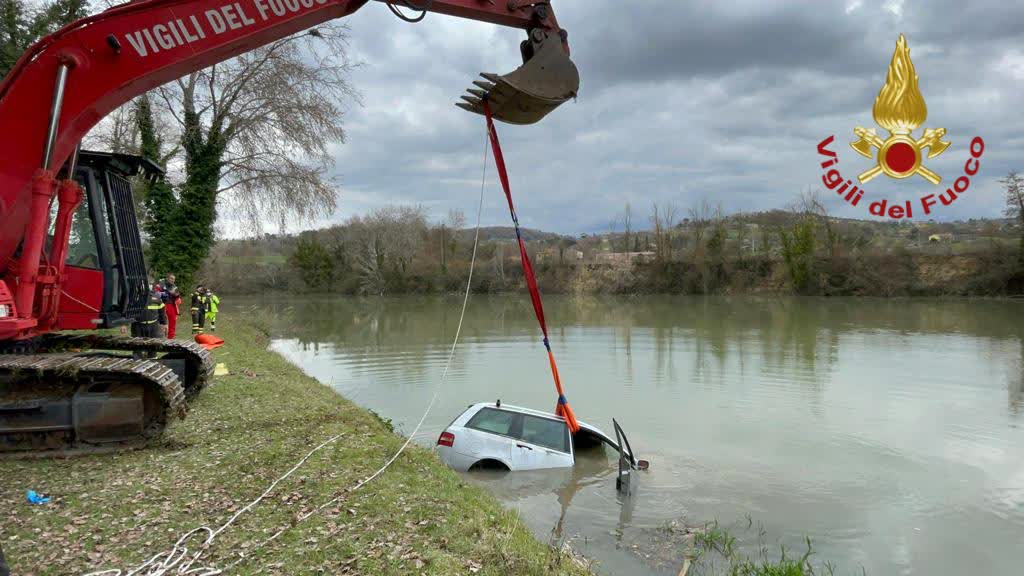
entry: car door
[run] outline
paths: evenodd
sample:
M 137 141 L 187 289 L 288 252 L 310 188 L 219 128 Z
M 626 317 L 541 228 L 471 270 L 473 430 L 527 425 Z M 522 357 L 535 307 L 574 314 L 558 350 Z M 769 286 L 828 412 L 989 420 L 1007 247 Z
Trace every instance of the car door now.
M 513 470 L 531 470 L 552 468 L 571 467 L 573 463 L 570 438 L 567 427 L 563 421 L 526 414 L 522 414 L 521 426 L 515 432 L 515 444 L 512 449 Z
M 516 469 L 512 464 L 511 456 L 516 441 L 514 435 L 519 427 L 520 414 L 510 411 L 493 408 L 483 408 L 466 423 L 465 427 L 470 433 L 466 435 L 466 444 L 459 444 L 459 451 L 476 462 L 489 459 L 496 460 L 508 465 L 512 470 Z

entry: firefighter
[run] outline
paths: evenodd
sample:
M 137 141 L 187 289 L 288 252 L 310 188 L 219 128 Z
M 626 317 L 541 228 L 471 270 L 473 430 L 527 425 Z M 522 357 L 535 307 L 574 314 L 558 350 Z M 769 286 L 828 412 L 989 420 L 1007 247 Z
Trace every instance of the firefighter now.
M 163 337 L 161 326 L 166 325 L 167 321 L 164 309 L 164 294 L 161 290 L 160 285 L 150 281 L 146 304 L 142 317 L 137 319 L 132 325 L 132 335 L 137 337 L 158 338 Z
M 167 274 L 165 278 L 161 283 L 161 287 L 165 295 L 165 311 L 167 318 L 167 339 L 174 339 L 176 334 L 176 327 L 177 319 L 180 314 L 181 298 L 180 292 L 175 282 L 175 274 Z
M 191 296 L 192 334 L 199 334 L 203 333 L 206 312 L 207 310 L 206 306 L 205 289 L 202 285 L 198 285 L 193 292 Z
M 167 323 L 165 309 L 164 294 L 161 290 L 159 284 L 152 283 L 148 295 L 142 317 L 132 324 L 132 335 L 137 337 L 152 338 L 163 338 L 163 328 Z M 155 357 L 155 352 L 147 351 L 138 351 L 133 355 L 137 358 Z
M 163 331 L 161 327 L 167 325 L 167 319 L 165 311 L 165 299 L 164 294 L 159 284 L 153 284 L 148 296 L 145 312 L 142 320 L 137 323 L 142 325 L 140 331 L 141 336 L 152 338 L 158 338 L 163 337 Z
M 207 306 L 206 319 L 208 321 L 211 331 L 216 331 L 216 318 L 220 301 L 218 296 L 211 289 L 206 289 L 206 294 L 205 294 Z

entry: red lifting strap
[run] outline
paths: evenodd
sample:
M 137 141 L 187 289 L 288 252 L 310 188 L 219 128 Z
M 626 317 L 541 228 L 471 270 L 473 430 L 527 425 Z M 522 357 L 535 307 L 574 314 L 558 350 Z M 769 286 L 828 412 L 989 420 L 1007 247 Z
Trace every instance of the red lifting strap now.
M 555 412 L 564 418 L 571 432 L 575 434 L 579 429 L 579 425 L 565 396 L 554 357 L 551 348 L 540 294 L 538 288 L 532 264 L 528 256 L 513 203 L 508 176 L 498 137 L 489 105 L 484 101 L 484 109 L 487 122 L 489 136 L 501 184 L 505 194 L 515 228 L 524 273 L 534 310 L 544 337 L 543 343 L 546 348 L 553 377 L 558 396 L 558 401 Z

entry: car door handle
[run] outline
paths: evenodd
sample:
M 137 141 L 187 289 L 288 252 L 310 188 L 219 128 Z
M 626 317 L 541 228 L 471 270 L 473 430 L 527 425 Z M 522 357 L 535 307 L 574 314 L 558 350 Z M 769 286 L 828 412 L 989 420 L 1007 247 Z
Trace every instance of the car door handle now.
M 522 448 L 527 449 L 532 451 L 533 450 L 532 447 L 522 444 L 518 443 L 515 445 L 519 448 Z

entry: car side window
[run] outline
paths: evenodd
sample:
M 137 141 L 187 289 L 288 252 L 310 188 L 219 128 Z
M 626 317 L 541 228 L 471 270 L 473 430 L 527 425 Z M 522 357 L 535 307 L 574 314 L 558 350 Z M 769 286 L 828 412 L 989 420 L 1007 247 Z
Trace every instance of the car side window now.
M 523 415 L 522 430 L 519 436 L 523 441 L 561 452 L 570 453 L 568 429 L 564 422 L 527 415 Z
M 466 427 L 496 434 L 507 436 L 511 436 L 513 431 L 515 421 L 517 414 L 507 411 L 488 408 L 483 408 L 475 415 L 470 420 L 466 425 Z

